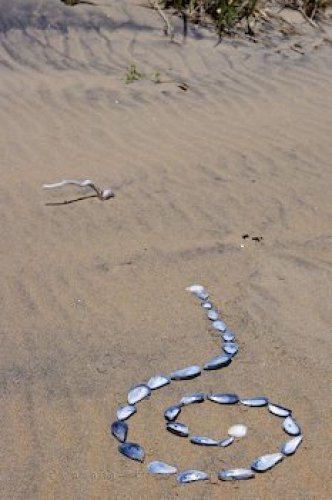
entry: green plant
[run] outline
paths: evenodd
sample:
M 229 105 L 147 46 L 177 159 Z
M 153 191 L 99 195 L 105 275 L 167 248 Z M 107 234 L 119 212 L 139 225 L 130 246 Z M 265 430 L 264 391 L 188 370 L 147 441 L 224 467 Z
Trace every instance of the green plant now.
M 80 0 L 60 0 L 64 3 L 69 6 L 74 6 L 80 3 Z
M 251 34 L 249 22 L 261 8 L 268 4 L 268 0 L 159 0 L 157 3 L 165 9 L 172 9 L 186 16 L 192 21 L 197 23 L 204 22 L 207 16 L 213 21 L 220 35 L 233 29 L 244 21 L 247 23 L 248 31 Z M 332 7 L 332 0 L 275 0 L 275 4 L 284 7 L 292 8 L 300 11 L 307 20 L 314 26 L 316 25 L 310 21 L 322 15 L 327 7 Z
M 160 84 L 162 82 L 161 77 L 161 73 L 159 71 L 155 71 L 152 75 L 151 77 L 151 81 L 152 81 L 157 84 Z
M 249 27 L 249 20 L 255 13 L 257 6 L 258 0 L 164 0 L 163 5 L 164 8 L 173 8 L 179 12 L 184 13 L 192 20 L 196 22 L 201 22 L 207 16 L 213 20 L 219 33 L 220 34 L 233 28 L 244 19 L 246 20 Z
M 331 7 L 332 5 L 332 1 L 330 0 L 297 0 L 298 7 L 302 9 L 307 16 L 311 19 L 315 18 L 317 13 L 324 11 L 327 7 Z
M 127 72 L 125 79 L 126 84 L 132 83 L 142 78 L 143 76 L 143 75 L 137 68 L 135 64 L 131 64 Z

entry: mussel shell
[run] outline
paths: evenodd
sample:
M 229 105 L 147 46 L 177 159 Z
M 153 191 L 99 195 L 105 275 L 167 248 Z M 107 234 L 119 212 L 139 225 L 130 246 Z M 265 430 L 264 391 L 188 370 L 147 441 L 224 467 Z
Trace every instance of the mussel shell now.
M 180 400 L 180 404 L 183 405 L 187 405 L 195 403 L 201 403 L 205 401 L 206 395 L 205 393 L 193 393 L 193 394 L 186 396 L 185 396 Z
M 144 450 L 139 444 L 135 443 L 126 442 L 121 444 L 120 444 L 118 448 L 119 452 L 121 453 L 128 458 L 138 461 L 143 462 L 144 460 L 145 454 Z
M 173 421 L 177 418 L 181 411 L 181 407 L 177 405 L 175 405 L 167 408 L 164 413 L 164 416 L 167 421 Z
M 153 474 L 157 474 L 168 475 L 177 473 L 177 469 L 173 466 L 161 461 L 153 461 L 148 464 L 147 468 L 149 473 Z
M 223 447 L 227 447 L 232 444 L 235 440 L 235 437 L 231 436 L 228 437 L 218 441 L 218 446 Z
M 289 441 L 283 444 L 280 451 L 286 456 L 290 456 L 290 455 L 294 454 L 300 445 L 303 439 L 303 435 L 300 435 L 295 437 Z
M 222 336 L 225 342 L 231 342 L 235 340 L 235 334 L 229 330 L 227 329 L 226 329 L 223 334 Z
M 287 434 L 294 436 L 301 434 L 301 430 L 299 426 L 292 416 L 287 416 L 289 417 L 286 417 L 283 423 L 283 428 Z
M 236 394 L 226 393 L 217 393 L 209 395 L 208 394 L 207 398 L 212 401 L 219 404 L 235 404 L 239 402 L 239 398 Z
M 119 406 L 117 410 L 117 419 L 120 420 L 125 420 L 129 418 L 134 414 L 138 411 L 137 410 L 136 406 L 132 405 L 121 405 L 123 406 Z
M 231 362 L 233 357 L 227 354 L 221 354 L 209 360 L 204 366 L 204 370 L 213 370 L 228 366 Z
M 281 417 L 286 417 L 290 415 L 291 414 L 291 410 L 282 406 L 271 403 L 269 403 L 268 406 L 268 411 L 274 415 Z
M 225 352 L 234 356 L 238 351 L 239 350 L 239 346 L 237 343 L 233 342 L 226 342 L 225 344 L 224 342 L 223 348 L 224 352 Z
M 262 407 L 267 405 L 268 404 L 268 400 L 267 398 L 262 396 L 262 397 L 245 398 L 241 398 L 240 401 L 243 405 L 247 406 L 256 407 Z
M 213 305 L 210 301 L 203 301 L 201 304 L 202 308 L 208 310 L 212 309 Z
M 207 480 L 209 479 L 209 475 L 203 471 L 195 470 L 187 470 L 182 472 L 177 475 L 177 482 L 182 484 L 185 483 L 202 480 Z
M 190 437 L 190 442 L 197 445 L 208 446 L 217 446 L 219 445 L 219 441 L 205 436 L 198 436 L 194 435 Z
M 162 387 L 170 383 L 171 380 L 170 377 L 168 377 L 161 375 L 156 375 L 152 377 L 151 377 L 147 383 L 147 386 L 152 390 L 154 390 Z
M 194 294 L 200 292 L 201 292 L 205 290 L 204 286 L 197 284 L 193 284 L 193 285 L 186 287 L 186 291 L 188 291 Z
M 179 422 L 167 422 L 166 425 L 166 429 L 170 432 L 181 437 L 188 437 L 189 433 L 189 430 L 187 426 L 186 425 Z
M 228 429 L 228 433 L 230 437 L 231 436 L 235 438 L 240 438 L 244 437 L 247 433 L 247 428 L 245 425 L 241 424 L 237 424 L 232 426 Z
M 284 456 L 282 453 L 273 453 L 275 454 L 270 454 L 259 457 L 252 463 L 251 468 L 256 471 L 259 472 L 264 472 L 272 468 L 277 464 L 283 460 Z
M 254 478 L 255 474 L 252 469 L 248 469 L 238 468 L 240 469 L 236 469 L 222 470 L 218 472 L 218 477 L 219 479 L 224 481 L 231 480 L 244 480 Z
M 193 294 L 200 299 L 204 301 L 208 299 L 209 295 L 208 293 L 202 285 L 193 285 L 191 286 L 186 288 L 186 290 L 191 292 Z
M 125 422 L 117 420 L 118 421 L 114 421 L 111 425 L 111 432 L 114 437 L 119 441 L 123 443 L 124 442 L 126 441 L 128 432 L 128 426 Z
M 208 318 L 212 321 L 216 321 L 217 320 L 219 316 L 217 311 L 214 309 L 210 309 L 207 314 Z
M 225 332 L 227 328 L 227 326 L 222 320 L 218 319 L 219 320 L 213 321 L 212 326 L 215 330 L 222 332 Z
M 200 375 L 201 373 L 201 369 L 199 366 L 195 365 L 194 366 L 186 367 L 186 368 L 175 371 L 170 374 L 170 378 L 173 380 L 186 380 L 194 378 Z
M 140 385 L 135 386 L 129 391 L 128 396 L 128 402 L 131 406 L 132 405 L 138 402 L 151 395 L 151 391 L 149 387 L 147 385 L 143 384 L 138 384 Z

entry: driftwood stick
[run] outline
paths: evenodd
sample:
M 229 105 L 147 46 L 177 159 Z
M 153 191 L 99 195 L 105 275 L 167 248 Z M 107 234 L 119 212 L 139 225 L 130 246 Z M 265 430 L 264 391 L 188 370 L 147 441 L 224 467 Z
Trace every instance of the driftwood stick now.
M 164 27 L 164 31 L 165 35 L 169 35 L 169 36 L 173 37 L 173 31 L 174 31 L 168 18 L 161 8 L 159 4 L 158 0 L 149 0 L 150 5 L 158 12 L 160 16 L 163 20 L 165 25 Z
M 183 36 L 184 40 L 185 40 L 188 34 L 188 14 L 186 12 L 182 11 L 181 14 L 182 14 L 183 24 Z
M 313 19 L 308 16 L 305 12 L 302 7 L 299 7 L 298 9 L 301 14 L 306 21 L 314 28 L 316 29 L 320 29 L 320 28 L 313 20 Z
M 82 181 L 74 180 L 63 180 L 59 182 L 51 184 L 44 184 L 43 187 L 45 189 L 54 189 L 63 187 L 67 185 L 74 185 L 82 188 L 89 187 L 95 191 L 98 198 L 103 201 L 115 196 L 113 191 L 110 189 L 101 189 L 94 183 L 91 180 L 87 179 Z

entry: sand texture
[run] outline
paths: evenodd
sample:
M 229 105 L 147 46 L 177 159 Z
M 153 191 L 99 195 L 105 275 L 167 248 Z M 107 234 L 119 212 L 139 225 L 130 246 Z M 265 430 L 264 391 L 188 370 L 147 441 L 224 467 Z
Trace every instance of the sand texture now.
M 160 16 L 137 1 L 105 1 L 99 6 L 66 7 L 59 1 L 0 1 L 0 124 L 1 165 L 0 204 L 1 245 L 0 332 L 1 399 L 0 406 L 1 500 L 77 500 L 132 499 L 268 499 L 323 500 L 330 498 L 331 420 L 328 389 L 331 382 L 331 190 L 332 62 L 329 36 L 303 25 L 301 52 L 292 48 L 297 38 L 270 36 L 270 44 L 253 43 L 244 39 L 225 40 L 220 45 L 210 30 L 191 29 L 186 44 L 182 44 L 181 21 L 173 20 L 177 29 L 173 44 L 163 34 Z M 148 380 L 149 376 L 204 362 L 219 352 L 220 346 L 196 300 L 183 290 L 195 281 L 205 284 L 237 338 L 241 349 L 232 366 L 186 382 L 173 383 L 140 404 L 138 413 L 129 422 L 129 439 L 145 446 L 147 462 L 160 458 L 181 468 L 199 468 L 212 473 L 212 482 L 178 487 L 174 477 L 164 480 L 149 476 L 144 465 L 122 458 L 108 428 L 131 385 Z M 164 431 L 163 409 L 194 391 L 235 392 L 243 396 L 266 395 L 275 402 L 291 407 L 306 437 L 297 454 L 254 480 L 234 484 L 217 481 L 218 469 L 248 466 L 256 456 L 277 451 L 286 437 L 281 428 L 281 421 L 264 410 L 235 407 L 222 408 L 210 402 L 184 409 L 181 419 L 197 434 L 223 438 L 231 424 L 242 423 L 249 427 L 248 436 L 228 449 L 204 449 Z M 113 187 L 116 197 L 103 202 L 74 186 L 47 192 L 41 185 L 65 178 L 92 179 L 103 188 Z M 142 75 L 139 80 L 126 85 L 125 78 L 131 63 Z

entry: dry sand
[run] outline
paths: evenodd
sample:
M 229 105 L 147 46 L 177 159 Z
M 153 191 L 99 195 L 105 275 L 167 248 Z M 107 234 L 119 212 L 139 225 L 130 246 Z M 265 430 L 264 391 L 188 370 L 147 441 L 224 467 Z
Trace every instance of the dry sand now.
M 0 54 L 1 250 L 0 330 L 1 334 L 1 499 L 37 499 L 226 498 L 237 499 L 329 499 L 331 418 L 328 401 L 331 372 L 331 172 L 332 78 L 331 46 L 320 33 L 302 37 L 303 54 L 289 48 L 295 40 L 271 38 L 270 47 L 241 40 L 226 41 L 216 47 L 214 34 L 203 30 L 191 31 L 186 44 L 170 43 L 162 34 L 160 17 L 137 2 L 103 2 L 103 6 L 68 8 L 56 0 L 15 2 L 1 0 Z M 179 487 L 173 478 L 159 480 L 146 474 L 145 466 L 122 458 L 107 429 L 117 406 L 125 401 L 128 388 L 158 372 L 165 373 L 195 363 L 201 364 L 220 349 L 196 301 L 184 291 L 186 285 L 199 281 L 207 286 L 231 328 L 237 333 L 241 350 L 235 362 L 225 370 L 208 373 L 192 381 L 172 384 L 141 404 L 138 413 L 130 422 L 130 438 L 146 447 L 146 462 L 159 457 L 182 468 L 203 468 L 213 473 L 213 482 Z M 222 437 L 231 423 L 242 422 L 249 426 L 249 436 L 227 450 L 203 449 L 163 431 L 163 409 L 183 395 L 197 390 L 235 392 L 243 396 L 263 394 L 293 409 L 306 437 L 296 456 L 253 481 L 234 484 L 217 482 L 215 472 L 224 467 L 246 466 L 259 454 L 276 451 L 285 437 L 278 421 L 265 410 L 225 409 L 211 403 L 186 408 L 183 418 L 196 433 Z M 76 198 L 83 192 L 75 188 L 45 192 L 41 184 L 67 178 L 91 178 L 103 187 L 113 187 L 117 197 L 104 203 L 95 198 L 58 206 L 46 205 Z M 123 78 L 132 62 L 146 76 L 127 86 Z M 260 243 L 241 237 L 244 233 L 265 238 Z M 150 76 L 158 72 L 163 83 L 153 84 Z M 183 81 L 190 87 L 186 92 L 177 86 Z

